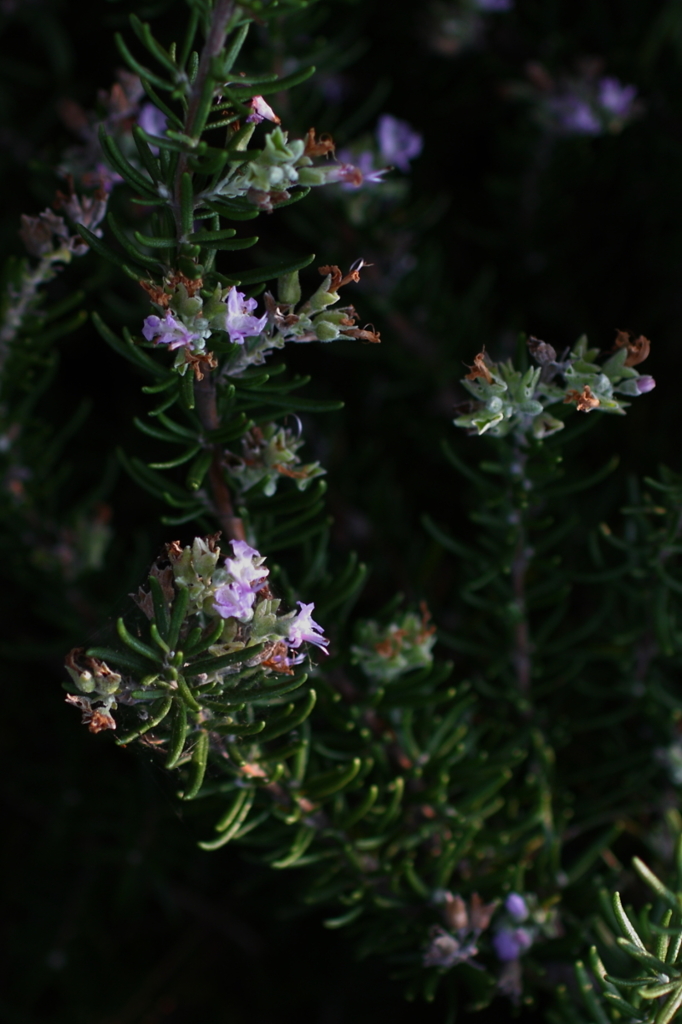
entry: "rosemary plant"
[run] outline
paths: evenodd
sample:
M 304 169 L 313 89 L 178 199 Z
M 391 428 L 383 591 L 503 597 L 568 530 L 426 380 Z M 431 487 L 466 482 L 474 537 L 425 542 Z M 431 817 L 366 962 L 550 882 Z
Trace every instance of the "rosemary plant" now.
M 276 233 L 286 210 L 327 185 L 342 189 L 340 207 L 356 226 L 374 208 L 363 186 L 380 184 L 390 168 L 336 149 L 332 137 L 311 127 L 299 137 L 287 127 L 288 90 L 304 90 L 315 69 L 290 59 L 286 76 L 254 71 L 248 42 L 253 25 L 281 45 L 286 17 L 314 17 L 306 1 L 188 0 L 188 22 L 169 44 L 135 14 L 116 44 L 127 66 L 80 145 L 63 157 L 68 188 L 38 217 L 23 217 L 22 236 L 31 258 L 8 266 L 0 343 L 3 433 L 0 442 L 9 494 L 1 511 L 20 548 L 40 530 L 64 539 L 64 526 L 48 517 L 40 481 L 55 474 L 65 438 L 79 427 L 80 413 L 47 445 L 45 425 L 20 433 L 29 405 L 39 400 L 36 372 L 49 388 L 52 341 L 85 322 L 83 291 L 49 307 L 43 288 L 77 256 L 107 262 L 148 301 L 147 315 L 117 331 L 100 309 L 91 315 L 98 336 L 142 378 L 146 412 L 133 420 L 146 448 L 120 447 L 117 459 L 130 478 L 162 507 L 165 542 L 116 627 L 67 653 L 66 699 L 93 733 L 148 750 L 176 780 L 176 801 L 197 805 L 197 843 L 207 854 L 231 843 L 276 872 L 297 870 L 296 900 L 324 911 L 326 929 L 345 929 L 357 954 L 381 956 L 409 998 L 441 999 L 451 1021 L 458 1006 L 507 1014 L 529 1006 L 556 1023 L 623 1021 L 669 1024 L 681 1011 L 682 881 L 666 886 L 638 854 L 655 861 L 659 875 L 679 871 L 682 824 L 662 780 L 682 779 L 682 747 L 678 737 L 680 480 L 672 471 L 630 483 L 626 507 L 586 521 L 574 495 L 589 489 L 597 497 L 616 460 L 577 481 L 563 468 L 588 431 L 655 387 L 654 379 L 639 369 L 651 350 L 647 337 L 618 330 L 614 347 L 590 348 L 585 336 L 564 351 L 536 338 L 521 339 L 515 362 L 478 351 L 462 383 L 469 395 L 453 420 L 469 437 L 444 439 L 440 473 L 457 470 L 455 493 L 466 483 L 475 540 L 456 535 L 446 513 L 424 515 L 422 536 L 440 570 L 457 582 L 437 630 L 425 600 L 396 598 L 373 609 L 361 595 L 369 570 L 353 553 L 341 557 L 331 540 L 325 467 L 307 451 L 306 432 L 315 415 L 340 411 L 344 402 L 300 395 L 310 378 L 289 370 L 291 346 L 342 342 L 371 346 L 381 339 L 349 301 L 370 265 L 361 257 L 340 269 L 326 253 L 268 261 L 246 221 L 259 221 Z M 95 491 L 70 526 L 67 578 L 100 564 L 110 531 Z M 421 150 L 421 138 L 390 116 L 379 123 L 376 147 L 404 171 Z M 654 902 L 639 911 L 624 908 L 615 885 L 640 902 L 639 881 L 653 890 Z M 482 4 L 466 5 L 469 44 L 480 36 Z

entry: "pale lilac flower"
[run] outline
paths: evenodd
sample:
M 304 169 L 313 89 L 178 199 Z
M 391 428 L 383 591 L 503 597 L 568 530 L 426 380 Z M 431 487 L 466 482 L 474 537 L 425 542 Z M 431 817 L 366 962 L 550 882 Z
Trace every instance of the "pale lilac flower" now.
M 598 101 L 601 107 L 617 118 L 626 118 L 632 113 L 632 109 L 637 93 L 636 87 L 632 85 L 624 85 L 614 78 L 610 77 L 603 77 L 598 84 Z
M 510 893 L 505 902 L 505 907 L 507 911 L 514 920 L 519 923 L 525 920 L 529 915 L 529 910 L 523 897 L 516 893 Z
M 97 162 L 94 172 L 90 172 L 83 175 L 83 184 L 89 187 L 101 187 L 108 194 L 111 192 L 114 186 L 123 182 L 123 177 L 117 172 L 110 169 L 103 162 Z
M 379 145 L 382 159 L 404 172 L 408 172 L 411 159 L 415 158 L 421 153 L 423 146 L 423 138 L 418 132 L 414 131 L 407 121 L 396 118 L 389 114 L 384 114 L 379 119 L 377 127 L 377 138 Z
M 655 379 L 649 375 L 642 375 L 636 379 L 635 383 L 638 391 L 641 394 L 647 393 L 654 389 L 656 385 Z
M 159 344 L 168 344 L 170 351 L 183 347 L 191 347 L 193 342 L 200 339 L 200 335 L 192 332 L 180 321 L 175 319 L 170 311 L 166 311 L 163 318 L 153 315 L 148 316 L 144 321 L 142 334 L 147 341 L 153 341 Z
M 515 929 L 501 928 L 494 936 L 492 941 L 496 954 L 501 961 L 510 961 L 518 958 L 532 946 L 532 937 L 527 930 L 520 928 Z
M 554 116 L 559 126 L 563 131 L 573 134 L 596 135 L 601 133 L 603 129 L 601 122 L 587 101 L 567 92 L 566 94 L 551 98 L 547 104 L 550 111 Z
M 148 134 L 154 136 L 164 136 L 167 126 L 167 117 L 155 105 L 150 102 L 146 102 L 141 106 L 137 120 L 138 125 Z
M 150 136 L 161 137 L 165 136 L 167 127 L 167 117 L 153 104 L 147 101 L 140 109 L 137 120 L 140 127 Z M 149 142 L 150 149 L 155 156 L 158 155 L 159 148 Z
M 311 614 L 314 609 L 314 603 L 304 604 L 298 601 L 299 611 L 289 626 L 289 631 L 286 640 L 291 647 L 298 648 L 304 642 L 311 643 L 317 646 L 323 651 L 330 641 L 322 635 L 323 628 L 313 620 Z
M 248 588 L 254 592 L 263 586 L 269 570 L 262 564 L 264 560 L 260 555 L 258 551 L 248 545 L 245 541 L 232 540 L 233 558 L 226 558 L 224 564 L 231 577 L 239 586 Z M 254 559 L 258 559 L 258 564 L 254 563 Z
M 245 299 L 244 293 L 239 292 L 234 285 L 229 292 L 225 328 L 232 343 L 243 344 L 245 338 L 258 335 L 263 331 L 267 323 L 267 313 L 260 318 L 251 315 L 258 305 L 255 299 Z
M 386 167 L 378 170 L 374 169 L 374 158 L 371 152 L 363 151 L 357 156 L 355 164 L 351 162 L 351 154 L 347 151 L 341 151 L 338 155 L 340 163 L 326 170 L 326 183 L 341 182 L 344 190 L 355 190 L 366 184 L 377 184 L 382 182 L 383 177 L 390 168 Z
M 234 582 L 217 588 L 214 597 L 214 608 L 223 619 L 234 618 L 242 622 L 248 622 L 252 616 L 252 611 L 256 596 L 255 592 L 238 583 Z
M 251 107 L 252 113 L 245 118 L 247 123 L 257 124 L 267 119 L 277 124 L 281 124 L 281 119 L 277 116 L 269 105 L 262 96 L 258 95 L 253 97 L 246 105 Z
M 224 564 L 227 571 L 232 578 L 231 582 L 218 587 L 214 597 L 214 608 L 222 618 L 232 618 L 245 622 L 251 619 L 257 591 L 263 587 L 269 570 L 262 565 L 263 560 L 256 550 L 243 541 L 232 540 L 233 558 L 226 558 Z

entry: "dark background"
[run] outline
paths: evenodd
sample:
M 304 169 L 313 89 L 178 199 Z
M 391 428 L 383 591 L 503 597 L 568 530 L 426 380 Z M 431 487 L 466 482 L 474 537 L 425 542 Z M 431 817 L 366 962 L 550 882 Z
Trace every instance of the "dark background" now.
M 571 472 L 588 474 L 617 450 L 621 462 L 597 504 L 583 509 L 586 524 L 617 511 L 628 473 L 653 473 L 660 462 L 679 468 L 680 268 L 682 241 L 682 7 L 679 2 L 518 0 L 514 11 L 486 17 L 478 45 L 449 58 L 427 46 L 427 7 L 390 0 L 317 6 L 278 30 L 276 55 L 324 53 L 322 83 L 293 91 L 288 119 L 292 131 L 331 131 L 341 146 L 372 130 L 382 111 L 406 119 L 423 134 L 425 144 L 399 202 L 373 195 L 363 224 L 348 224 L 343 197 L 318 194 L 267 221 L 261 232 L 266 253 L 318 253 L 319 262 L 346 266 L 360 255 L 374 263 L 350 299 L 382 333 L 382 346 L 301 346 L 288 355 L 291 366 L 314 377 L 309 393 L 344 398 L 344 412 L 305 424 L 312 447 L 328 469 L 336 549 L 358 548 L 374 567 L 361 607 L 368 612 L 398 589 L 429 600 L 439 621 L 449 623 L 458 567 L 438 557 L 418 523 L 425 511 L 465 536 L 468 489 L 441 460 L 439 440 L 446 435 L 467 460 L 481 457 L 451 425 L 462 368 L 485 345 L 496 359 L 513 354 L 521 330 L 563 347 L 585 331 L 595 345 L 610 348 L 615 327 L 643 332 L 654 341 L 646 371 L 658 379 L 656 392 L 635 403 L 626 418 L 603 421 L 575 457 Z M 180 1020 L 261 1024 L 444 1020 L 445 1007 L 406 1004 L 382 963 L 356 963 L 344 935 L 322 930 L 320 917 L 297 908 L 295 872 L 283 880 L 229 849 L 208 856 L 195 848 L 206 827 L 199 814 L 177 804 L 171 784 L 150 757 L 85 733 L 62 701 L 60 653 L 94 633 L 121 607 L 164 536 L 155 502 L 121 474 L 106 492 L 116 534 L 105 567 L 77 588 L 32 568 L 20 544 L 6 564 L 2 639 L 4 836 L 7 940 L 0 1018 L 10 1024 L 174 1024 Z M 184 20 L 183 5 L 5 0 L 0 5 L 0 167 L 3 199 L 0 238 L 4 254 L 20 253 L 18 217 L 44 209 L 58 183 L 50 170 L 72 138 L 58 116 L 58 101 L 66 96 L 91 109 L 122 63 L 111 38 L 133 8 L 167 39 Z M 144 454 L 130 417 L 145 408 L 138 380 L 87 325 L 59 343 L 60 367 L 39 412 L 56 429 L 88 395 L 93 402 L 86 425 L 70 442 L 63 461 L 68 473 L 58 493 L 45 492 L 51 516 L 68 520 L 72 503 L 102 478 L 116 445 Z M 529 104 L 510 98 L 509 83 L 523 81 L 527 61 L 542 61 L 552 73 L 570 73 L 589 56 L 603 58 L 605 73 L 638 86 L 642 115 L 618 135 L 550 139 L 534 122 Z M 136 324 L 145 312 L 141 295 L 89 256 L 50 286 L 55 299 L 80 283 L 87 289 L 85 308 L 102 310 L 110 322 Z M 324 77 L 335 76 L 341 98 L 324 100 Z M 269 67 L 257 33 L 250 59 Z M 500 1001 L 483 1018 L 500 1021 L 509 1012 Z

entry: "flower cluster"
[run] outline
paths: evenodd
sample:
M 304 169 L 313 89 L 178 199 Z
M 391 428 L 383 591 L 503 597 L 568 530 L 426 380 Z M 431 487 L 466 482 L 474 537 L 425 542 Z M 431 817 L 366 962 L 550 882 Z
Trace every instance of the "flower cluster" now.
M 161 288 L 143 280 L 142 285 L 148 292 L 157 313 L 148 316 L 143 323 L 142 334 L 147 341 L 159 345 L 167 345 L 170 351 L 179 350 L 174 365 L 183 374 L 190 365 L 197 369 L 197 361 L 188 357 L 193 353 L 205 353 L 207 339 L 220 331 L 231 344 L 243 345 L 247 338 L 260 336 L 268 322 L 267 314 L 259 317 L 253 315 L 257 305 L 256 300 L 248 298 L 234 286 L 222 289 L 218 286 L 207 301 L 198 294 L 202 282 L 189 280 L 180 274 L 169 275 Z
M 471 962 L 478 952 L 478 938 L 489 926 L 492 917 L 498 905 L 496 901 L 486 905 L 475 892 L 472 896 L 468 907 L 463 898 L 446 891 L 436 894 L 435 902 L 443 904 L 443 911 L 446 927 L 434 926 L 430 932 L 430 941 L 423 958 L 424 966 L 447 970 L 461 963 Z
M 289 189 L 297 186 L 316 187 L 337 182 L 347 183 L 358 187 L 376 172 L 343 159 L 315 164 L 314 158 L 331 156 L 334 152 L 333 140 L 325 137 L 317 138 L 314 129 L 310 130 L 305 139 L 289 139 L 289 134 L 278 126 L 265 136 L 264 146 L 251 160 L 234 163 L 225 176 L 197 197 L 201 200 L 245 198 L 263 211 L 271 212 L 275 206 L 292 198 Z M 278 120 L 261 97 L 255 97 L 252 103 L 253 114 L 247 118 L 252 132 L 258 120 Z M 246 148 L 250 135 L 243 139 L 242 147 Z
M 226 644 L 232 651 L 259 642 L 282 643 L 297 650 L 303 642 L 311 643 L 323 650 L 328 644 L 320 626 L 310 618 L 315 605 L 299 603 L 299 611 L 278 615 L 280 601 L 273 596 L 267 584 L 269 569 L 264 565 L 265 559 L 245 541 L 235 540 L 231 541 L 232 553 L 219 567 L 220 550 L 215 537 L 195 538 L 191 546 L 182 547 L 176 542 L 166 547 L 175 585 L 188 589 L 190 597 L 190 609 L 210 619 L 219 616 L 226 624 L 220 642 L 216 644 L 216 653 L 231 653 L 224 649 Z
M 150 136 L 164 136 L 166 129 L 166 119 L 162 112 L 147 99 L 142 83 L 136 74 L 122 69 L 117 72 L 117 80 L 109 91 L 101 90 L 98 96 L 99 112 L 85 111 L 75 100 L 63 98 L 58 102 L 58 112 L 64 124 L 79 141 L 67 150 L 59 170 L 63 175 L 72 175 L 85 186 L 101 188 L 108 193 L 123 180 L 119 173 L 107 165 L 98 134 L 101 127 L 115 139 L 126 159 L 136 167 L 142 170 L 131 129 L 138 123 Z M 158 147 L 151 148 L 158 153 Z
M 409 173 L 411 161 L 421 154 L 423 147 L 423 138 L 410 124 L 389 114 L 382 114 L 378 119 L 374 139 L 360 139 L 352 149 L 340 151 L 339 158 L 343 163 L 350 164 L 354 162 L 363 170 L 363 181 L 346 181 L 344 188 L 357 188 L 364 184 L 376 184 L 382 181 L 383 175 L 393 167 L 404 173 Z M 381 169 L 374 169 L 375 161 L 381 165 Z
M 356 313 L 352 306 L 330 309 L 340 300 L 339 289 L 350 282 L 358 282 L 363 264 L 361 259 L 345 276 L 335 265 L 319 268 L 324 280 L 310 298 L 295 309 L 301 294 L 297 274 L 289 275 L 290 281 L 284 287 L 284 301 L 278 301 L 267 292 L 265 296 L 265 313 L 256 316 L 257 302 L 233 286 L 223 288 L 218 285 L 208 299 L 201 296 L 202 279 L 192 281 L 178 273 L 169 275 L 160 286 L 148 281 L 139 282 L 149 295 L 156 312 L 145 319 L 141 333 L 148 343 L 166 345 L 170 351 L 177 351 L 173 367 L 183 375 L 190 366 L 201 380 L 201 363 L 216 365 L 206 348 L 208 340 L 215 334 L 219 340 L 238 346 L 227 359 L 226 372 L 236 376 L 251 365 L 262 364 L 268 354 L 290 342 L 331 341 L 341 338 L 378 342 L 381 336 L 372 329 L 356 327 Z
M 241 438 L 241 455 L 226 453 L 227 467 L 231 476 L 244 492 L 259 484 L 263 494 L 269 497 L 275 494 L 279 482 L 284 476 L 293 479 L 301 492 L 315 479 L 326 472 L 318 462 L 302 464 L 297 452 L 304 444 L 299 432 L 295 433 L 291 429 L 269 422 L 262 427 L 254 427 Z
M 522 986 L 520 959 L 539 938 L 549 939 L 558 937 L 562 932 L 558 914 L 555 908 L 541 905 L 534 894 L 521 895 L 513 892 L 506 897 L 502 914 L 497 918 L 492 943 L 494 951 L 503 965 L 498 981 L 498 989 L 516 1001 L 521 996 Z
M 65 660 L 65 666 L 70 677 L 79 692 L 67 694 L 66 701 L 81 710 L 83 723 L 88 725 L 88 730 L 94 733 L 117 727 L 111 712 L 117 708 L 116 695 L 120 692 L 122 685 L 122 675 L 113 670 L 102 659 L 87 656 L 84 648 L 75 648 L 70 651 Z
M 30 266 L 28 260 L 21 263 L 19 272 L 8 280 L 2 324 L 0 328 L 0 368 L 4 364 L 10 344 L 14 339 L 27 313 L 36 306 L 40 288 L 54 277 L 60 268 L 69 263 L 74 256 L 81 256 L 88 252 L 89 247 L 76 231 L 49 207 L 36 217 L 22 215 L 19 234 L 28 252 L 40 262 L 35 266 Z M 62 209 L 74 227 L 82 223 L 98 236 L 102 233 L 99 225 L 106 213 L 107 195 L 99 189 L 91 196 L 76 196 L 69 178 L 67 195 L 57 192 L 53 205 L 55 209 Z
M 88 252 L 89 247 L 76 231 L 69 227 L 63 218 L 48 208 L 36 217 L 22 215 L 21 222 L 20 236 L 30 255 L 52 263 L 68 263 L 73 256 L 81 256 Z M 68 195 L 57 192 L 54 207 L 63 211 L 74 226 L 81 224 L 88 228 L 97 236 L 101 236 L 102 232 L 99 226 L 105 215 L 107 206 L 107 195 L 98 189 L 93 196 L 77 196 L 70 186 Z
M 325 653 L 329 642 L 320 626 L 313 618 L 314 604 L 298 602 L 298 610 L 280 613 L 280 600 L 274 597 L 267 584 L 269 572 L 263 557 L 244 540 L 231 541 L 231 553 L 220 562 L 219 534 L 211 536 L 194 538 L 192 545 L 182 546 L 178 541 L 167 545 L 164 555 L 152 565 L 149 589 L 140 588 L 133 599 L 150 622 L 151 637 L 158 636 L 154 590 L 171 610 L 182 593 L 186 594 L 186 611 L 177 635 L 178 651 L 162 647 L 165 654 L 155 674 L 139 680 L 122 668 L 121 672 L 112 670 L 104 659 L 88 654 L 85 649 L 76 648 L 67 656 L 66 667 L 71 680 L 67 702 L 82 710 L 84 721 L 93 732 L 117 728 L 112 713 L 118 703 L 140 706 L 144 718 L 146 702 L 158 696 L 159 676 L 168 671 L 172 681 L 164 684 L 172 693 L 179 670 L 189 670 L 191 662 L 186 663 L 182 650 L 197 635 L 208 635 L 213 639 L 207 648 L 209 663 L 203 660 L 201 678 L 204 685 L 220 684 L 226 678 L 246 668 L 258 668 L 268 673 L 291 675 L 295 666 L 304 660 L 303 645 L 309 643 Z M 254 651 L 253 657 L 225 663 L 225 657 L 248 651 L 252 646 Z M 216 669 L 211 668 L 210 659 L 215 659 Z
M 537 122 L 548 132 L 563 136 L 596 136 L 619 132 L 641 113 L 642 105 L 638 99 L 636 86 L 624 84 L 615 77 L 601 74 L 602 62 L 598 60 L 584 62 L 577 75 L 553 77 L 540 63 L 530 63 L 526 69 L 530 85 L 520 83 L 511 87 L 510 93 L 533 104 Z
M 598 363 L 599 349 L 588 349 L 586 336 L 581 337 L 573 348 L 559 358 L 553 346 L 533 338 L 528 341 L 529 350 L 538 365 L 522 373 L 509 362 L 495 364 L 484 351 L 477 355 L 462 383 L 476 400 L 467 404 L 454 423 L 478 434 L 489 433 L 500 438 L 512 432 L 541 439 L 563 428 L 564 422 L 546 410 L 557 403 L 574 405 L 580 412 L 598 411 L 623 414 L 628 403 L 616 396 L 636 397 L 653 389 L 655 382 L 652 377 L 640 374 L 633 368 L 649 356 L 650 342 L 643 336 L 635 337 L 628 332 L 618 330 L 614 351 L 604 363 Z
M 382 684 L 392 682 L 411 670 L 430 666 L 433 661 L 432 649 L 436 641 L 435 626 L 429 623 L 429 611 L 422 603 L 421 615 L 408 611 L 387 626 L 382 626 L 374 620 L 364 620 L 356 627 L 356 642 L 352 647 L 353 660 L 373 682 Z

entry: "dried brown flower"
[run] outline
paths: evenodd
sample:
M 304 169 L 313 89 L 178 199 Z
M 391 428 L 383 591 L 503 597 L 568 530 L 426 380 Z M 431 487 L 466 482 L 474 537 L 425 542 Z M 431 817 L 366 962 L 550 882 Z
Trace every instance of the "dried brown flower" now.
M 600 406 L 600 401 L 598 397 L 593 394 L 589 385 L 585 385 L 581 392 L 574 389 L 567 391 L 564 400 L 565 404 L 575 402 L 577 407 L 577 411 L 585 412 L 589 412 Z
M 474 380 L 478 378 L 482 378 L 489 384 L 493 383 L 493 378 L 488 367 L 485 351 L 485 347 L 483 350 L 475 356 L 473 365 L 469 367 L 471 373 L 465 374 L 465 379 L 470 380 Z
M 331 135 L 324 133 L 317 138 L 315 128 L 310 128 L 306 134 L 304 154 L 309 157 L 316 157 L 325 156 L 330 153 L 333 155 L 335 151 L 335 146 Z
M 649 356 L 651 343 L 649 339 L 642 335 L 635 338 L 632 332 L 627 331 L 617 330 L 615 344 L 615 349 L 627 348 L 628 352 L 625 362 L 625 366 L 629 367 L 633 367 L 644 361 Z

